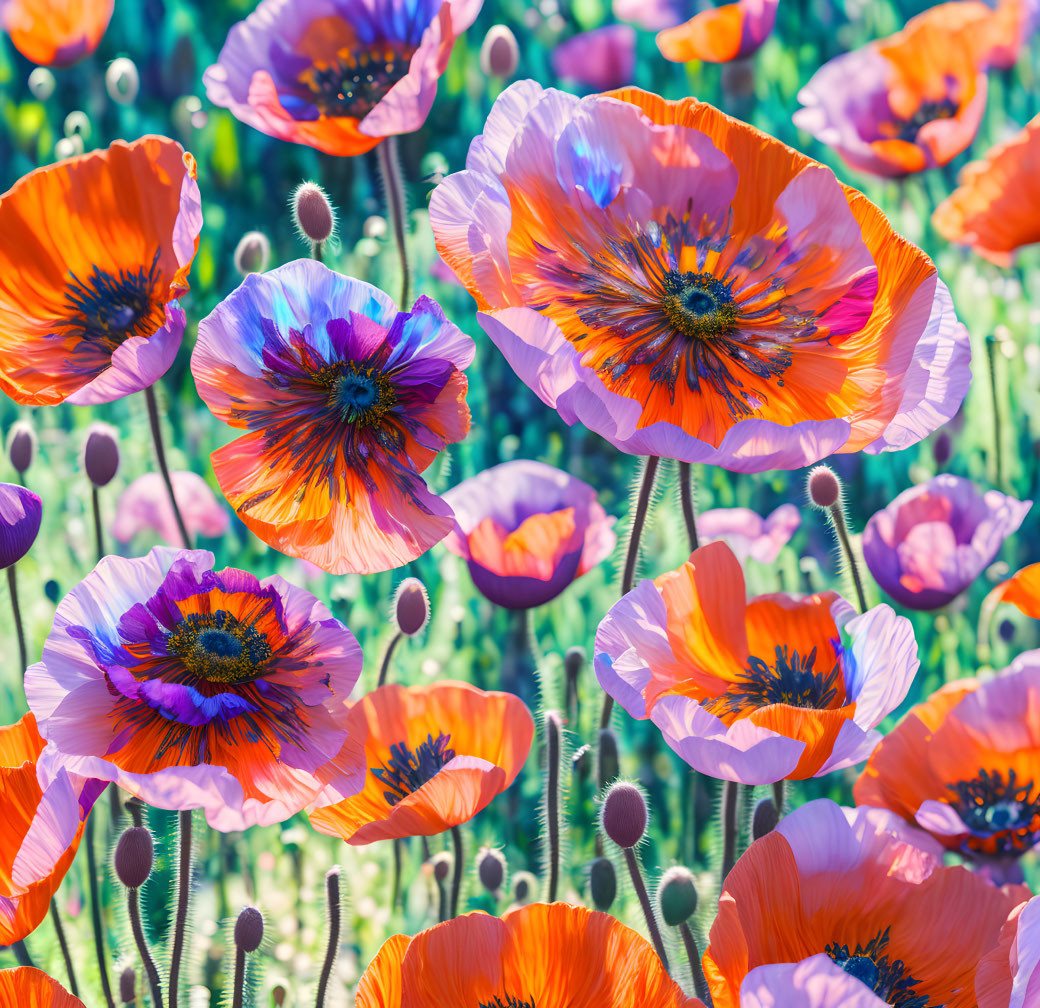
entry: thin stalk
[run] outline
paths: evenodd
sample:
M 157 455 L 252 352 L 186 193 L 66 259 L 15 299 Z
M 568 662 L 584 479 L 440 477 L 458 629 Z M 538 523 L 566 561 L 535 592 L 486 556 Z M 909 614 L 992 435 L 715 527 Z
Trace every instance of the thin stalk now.
M 688 537 L 691 553 L 699 547 L 699 542 L 696 521 L 694 478 L 691 464 L 686 462 L 678 462 L 681 506 Z
M 55 899 L 53 897 L 50 902 L 50 913 L 59 945 L 65 965 L 67 975 L 69 979 L 69 989 L 74 997 L 79 997 L 78 984 L 64 929 Z
M 108 1008 L 115 1008 L 109 977 L 109 965 L 105 954 L 104 937 L 97 869 L 95 845 L 95 820 L 93 815 L 88 815 L 84 832 L 84 844 L 86 848 L 92 924 L 96 952 L 103 994 Z
M 11 947 L 15 956 L 16 960 L 20 966 L 34 967 L 34 963 L 28 952 L 23 940 L 14 943 Z
M 28 665 L 27 652 L 23 621 L 18 597 L 15 570 L 15 565 L 11 564 L 6 569 L 10 597 L 17 637 L 21 666 L 23 674 Z
M 829 516 L 850 573 L 856 594 L 860 612 L 865 613 L 868 608 L 858 564 L 849 536 L 843 508 L 840 502 L 828 508 Z
M 144 825 L 143 804 L 137 797 L 132 797 L 126 801 L 125 806 L 132 819 L 134 827 L 141 827 Z
M 178 1003 L 180 967 L 183 952 L 191 889 L 192 863 L 192 812 L 181 810 L 178 816 L 180 838 L 177 887 L 178 899 L 174 927 L 169 976 L 169 1008 L 176 1008 Z
M 689 962 L 696 995 L 704 1004 L 708 1008 L 713 1008 L 713 1003 L 708 985 L 704 976 L 697 942 L 687 922 L 682 922 L 678 927 Z
M 622 579 L 621 592 L 622 597 L 630 592 L 634 583 L 640 541 L 652 495 L 653 487 L 660 460 L 657 456 L 647 456 L 636 506 L 633 516 Z M 614 700 L 609 694 L 605 694 L 600 719 L 600 729 L 608 728 Z
M 450 918 L 458 917 L 458 909 L 464 865 L 463 861 L 464 853 L 462 836 L 458 826 L 453 826 L 450 830 L 453 842 L 454 864 L 450 902 Z
M 622 848 L 633 886 L 642 909 L 652 943 L 666 971 L 669 967 L 662 936 L 655 917 L 633 848 Z
M 377 155 L 382 176 L 389 217 L 398 252 L 401 272 L 401 293 L 399 301 L 400 311 L 407 311 L 410 288 L 410 272 L 407 255 L 406 240 L 406 195 L 402 177 L 396 137 L 390 135 L 377 145 Z
M 392 913 L 396 910 L 400 897 L 403 854 L 404 840 L 399 838 L 393 840 L 393 869 L 391 899 L 390 909 Z
M 148 411 L 150 427 L 159 467 L 173 511 L 180 535 L 186 548 L 192 548 L 192 542 L 177 502 L 166 457 L 162 433 L 157 399 L 154 386 L 147 386 L 144 391 Z
M 138 888 L 127 889 L 128 910 L 133 936 L 139 952 L 151 990 L 153 1008 L 163 1008 L 163 1003 L 161 983 L 159 972 L 148 946 L 142 926 Z
M 386 683 L 388 672 L 393 654 L 397 646 L 404 636 L 399 630 L 391 639 L 384 653 L 381 663 L 377 684 L 377 688 L 382 686 Z
M 560 866 L 560 826 L 559 803 L 560 781 L 560 727 L 556 716 L 550 712 L 544 720 L 546 730 L 547 756 L 546 814 L 549 849 L 548 902 L 553 903 L 557 897 Z
M 326 890 L 329 926 L 328 943 L 317 990 L 316 1008 L 323 1008 L 330 978 L 338 952 L 340 940 L 341 914 L 339 875 L 339 868 L 334 868 L 326 874 Z
M 324 262 L 324 242 L 311 240 L 311 257 L 318 262 Z
M 1000 391 L 998 387 L 997 364 L 997 341 L 990 336 L 985 341 L 987 356 L 993 425 L 994 451 L 994 484 L 998 489 L 1003 490 L 1003 469 L 1002 430 L 1000 404 Z
M 232 1008 L 243 1008 L 244 998 L 244 981 L 246 954 L 242 948 L 236 946 L 236 952 L 234 970 L 232 1002 Z
M 781 780 L 773 783 L 773 802 L 777 812 L 778 816 L 782 817 L 783 813 L 785 797 L 785 781 Z
M 723 885 L 735 862 L 736 856 L 737 830 L 737 817 L 739 790 L 739 784 L 727 780 L 723 785 L 722 809 L 723 845 L 721 875 L 721 881 Z
M 97 486 L 91 485 L 91 494 L 95 542 L 95 550 L 98 563 L 105 555 L 104 536 L 100 508 L 99 492 Z

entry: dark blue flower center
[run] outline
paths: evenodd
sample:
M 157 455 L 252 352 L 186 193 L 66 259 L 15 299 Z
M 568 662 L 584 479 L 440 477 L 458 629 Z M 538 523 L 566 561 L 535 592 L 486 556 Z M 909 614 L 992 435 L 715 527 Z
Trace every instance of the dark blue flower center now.
M 378 368 L 352 362 L 339 362 L 320 368 L 315 377 L 327 391 L 329 405 L 345 422 L 365 427 L 379 425 L 398 403 L 393 381 Z
M 371 407 L 378 397 L 378 391 L 374 382 L 370 377 L 358 374 L 351 374 L 343 377 L 340 381 L 337 388 L 337 394 L 340 404 L 345 410 L 362 411 Z
M 222 684 L 238 684 L 252 681 L 262 674 L 272 655 L 271 647 L 266 637 L 254 627 L 239 620 L 223 609 L 210 613 L 195 613 L 187 615 L 167 639 L 167 648 L 171 653 L 179 656 L 187 670 L 199 679 Z
M 722 338 L 732 334 L 735 328 L 738 310 L 728 285 L 707 273 L 682 272 L 671 270 L 664 274 L 661 285 L 662 289 L 661 307 L 674 328 L 689 339 L 708 340 Z
M 429 733 L 427 739 L 412 750 L 403 742 L 390 745 L 390 760 L 378 767 L 369 770 L 385 787 L 384 797 L 390 806 L 394 806 L 405 797 L 417 790 L 436 775 L 442 767 L 456 756 L 455 750 L 449 748 L 450 735 L 440 733 L 436 739 Z
M 890 959 L 886 951 L 889 941 L 889 928 L 864 945 L 857 943 L 854 951 L 848 946 L 831 942 L 824 951 L 839 967 L 865 984 L 883 1001 L 898 1008 L 945 1008 L 940 1004 L 930 1004 L 928 996 L 914 990 L 921 982 L 909 973 L 903 961 Z
M 324 116 L 364 118 L 408 72 L 414 47 L 405 45 L 384 43 L 357 52 L 346 49 L 340 49 L 335 60 L 327 64 L 319 62 L 305 69 L 299 76 L 299 81 L 309 94 L 311 102 Z
M 1019 782 L 1013 768 L 1008 768 L 1006 780 L 1001 770 L 989 770 L 982 768 L 975 779 L 957 782 L 949 786 L 957 797 L 950 803 L 975 836 L 967 839 L 964 844 L 967 851 L 1004 857 L 1021 855 L 1040 842 L 1040 792 L 1034 786 L 1034 781 Z
M 953 118 L 957 115 L 958 105 L 954 100 L 948 98 L 936 101 L 925 102 L 908 118 L 895 118 L 883 132 L 893 138 L 915 144 L 920 129 L 932 121 Z

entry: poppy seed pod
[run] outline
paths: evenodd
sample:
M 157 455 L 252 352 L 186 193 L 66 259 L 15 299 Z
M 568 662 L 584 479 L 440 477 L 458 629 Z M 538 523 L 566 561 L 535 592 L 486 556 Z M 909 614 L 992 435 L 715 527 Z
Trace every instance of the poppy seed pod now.
M 114 865 L 117 876 L 124 886 L 133 889 L 138 888 L 149 878 L 154 862 L 154 845 L 152 836 L 149 830 L 143 827 L 130 827 L 123 832 L 117 844 L 114 856 Z
M 657 900 L 662 920 L 669 926 L 676 927 L 688 920 L 697 911 L 698 897 L 694 876 L 688 869 L 682 866 L 675 866 L 668 869 L 661 878 L 657 894 Z
M 399 585 L 394 598 L 393 615 L 399 631 L 406 636 L 412 637 L 420 633 L 429 620 L 430 610 L 428 595 L 424 585 L 417 578 L 409 577 Z
M 250 953 L 256 950 L 263 940 L 264 928 L 264 921 L 261 912 L 253 907 L 246 907 L 239 914 L 235 924 L 234 933 L 234 940 L 237 947 L 245 952 Z
M 600 857 L 592 861 L 589 867 L 589 889 L 593 904 L 598 911 L 607 912 L 613 904 L 617 891 L 617 879 L 613 863 L 605 857 Z
M 515 902 L 521 904 L 529 902 L 533 895 L 538 889 L 538 881 L 533 874 L 527 871 L 522 871 L 517 873 L 513 877 L 513 897 Z
M 237 272 L 244 277 L 251 273 L 261 273 L 265 271 L 270 259 L 271 249 L 270 242 L 266 235 L 259 231 L 249 231 L 241 237 L 235 249 L 233 259 Z
M 91 483 L 98 488 L 106 486 L 115 476 L 119 469 L 120 457 L 115 428 L 103 423 L 94 423 L 88 429 L 83 451 L 83 467 Z
M 511 29 L 504 25 L 496 24 L 489 29 L 482 43 L 479 59 L 480 67 L 485 76 L 505 78 L 510 78 L 515 74 L 519 59 L 519 49 L 517 40 Z
M 842 488 L 839 478 L 833 470 L 827 466 L 821 465 L 812 469 L 807 478 L 807 492 L 810 500 L 813 505 L 823 510 L 827 510 L 838 504 L 841 499 Z
M 779 822 L 780 817 L 775 804 L 770 798 L 764 798 L 755 805 L 752 818 L 752 838 L 757 840 L 773 831 Z
M 304 182 L 295 189 L 291 198 L 294 223 L 301 236 L 315 243 L 323 243 L 332 236 L 335 226 L 335 215 L 328 196 L 320 186 L 312 182 Z
M 32 424 L 25 420 L 19 420 L 14 423 L 9 430 L 7 442 L 7 450 L 10 461 L 14 469 L 22 476 L 29 468 L 32 462 L 37 445 L 37 439 Z
M 641 791 L 635 785 L 624 782 L 618 782 L 609 789 L 604 799 L 601 813 L 603 829 L 609 838 L 620 847 L 628 849 L 636 846 L 643 838 L 648 820 L 648 811 L 645 799 Z
M 119 987 L 120 993 L 120 999 L 123 1004 L 133 1004 L 136 999 L 136 975 L 133 967 L 126 967 L 120 975 Z
M 447 851 L 441 851 L 434 855 L 431 861 L 434 877 L 439 883 L 446 880 L 450 872 L 453 865 L 453 857 L 451 853 Z
M 484 847 L 479 852 L 477 858 L 477 869 L 480 882 L 489 893 L 496 894 L 502 886 L 505 878 L 506 860 L 500 850 Z

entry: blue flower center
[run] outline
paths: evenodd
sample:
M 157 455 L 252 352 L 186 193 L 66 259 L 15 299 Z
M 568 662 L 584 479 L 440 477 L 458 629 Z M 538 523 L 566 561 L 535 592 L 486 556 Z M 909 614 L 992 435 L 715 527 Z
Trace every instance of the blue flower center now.
M 210 613 L 193 613 L 186 616 L 166 640 L 169 653 L 179 656 L 188 672 L 197 678 L 209 682 L 229 685 L 250 682 L 261 676 L 272 656 L 272 650 L 266 637 L 252 625 L 244 623 L 223 609 Z
M 930 1004 L 927 994 L 921 994 L 914 989 L 921 983 L 910 974 L 902 960 L 891 960 L 886 951 L 889 941 L 889 928 L 864 945 L 857 944 L 854 950 L 850 950 L 849 946 L 831 942 L 824 951 L 839 967 L 862 982 L 883 1001 L 898 1008 L 945 1008 L 940 1004 Z
M 243 647 L 242 641 L 225 630 L 212 629 L 200 633 L 196 642 L 196 647 L 216 657 L 237 657 L 242 653 Z
M 1002 771 L 982 768 L 973 780 L 955 782 L 949 787 L 956 794 L 950 803 L 974 835 L 964 842 L 965 851 L 1001 857 L 1021 855 L 1040 842 L 1040 794 L 1032 780 L 1020 783 L 1013 768 L 1008 769 L 1006 780 Z
M 455 758 L 456 752 L 449 747 L 450 735 L 440 733 L 436 739 L 429 733 L 427 739 L 412 750 L 403 742 L 390 746 L 390 760 L 378 767 L 369 770 L 385 787 L 384 797 L 391 807 L 432 779 L 446 763 Z
M 360 411 L 366 410 L 374 404 L 378 396 L 378 392 L 375 382 L 369 377 L 358 374 L 349 374 L 340 379 L 337 388 L 337 394 L 340 404 L 345 410 Z
M 895 119 L 883 129 L 883 133 L 897 139 L 910 143 L 915 143 L 920 129 L 932 121 L 948 119 L 956 116 L 958 107 L 956 102 L 951 99 L 943 99 L 937 101 L 925 102 L 908 118 L 899 118 Z
M 665 315 L 677 331 L 690 340 L 709 340 L 723 338 L 732 334 L 735 330 L 738 311 L 728 285 L 710 274 L 670 270 L 663 276 L 661 306 Z
M 394 385 L 390 377 L 377 367 L 355 362 L 336 362 L 322 367 L 315 372 L 315 377 L 319 384 L 325 388 L 330 409 L 347 423 L 361 427 L 371 427 L 381 425 L 397 405 L 398 401 Z

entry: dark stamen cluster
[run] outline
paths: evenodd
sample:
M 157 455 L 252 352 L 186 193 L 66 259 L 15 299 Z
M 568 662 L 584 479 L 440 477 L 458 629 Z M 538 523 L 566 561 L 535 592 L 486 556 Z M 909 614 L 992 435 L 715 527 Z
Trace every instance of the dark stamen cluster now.
M 824 951 L 841 968 L 866 984 L 880 999 L 897 1008 L 944 1008 L 943 1005 L 929 1003 L 928 995 L 917 993 L 914 989 L 921 982 L 908 973 L 903 960 L 891 960 L 885 951 L 889 941 L 889 928 L 864 945 L 857 943 L 854 951 L 850 951 L 849 946 L 831 942 Z
M 442 733 L 435 739 L 429 733 L 426 741 L 417 746 L 414 752 L 402 742 L 390 746 L 391 759 L 385 764 L 369 771 L 387 788 L 383 796 L 391 807 L 419 788 L 434 776 L 442 767 L 456 756 L 455 750 L 449 748 L 450 736 Z
M 529 1000 L 523 1000 L 511 995 L 506 995 L 504 999 L 497 995 L 487 1002 L 478 1002 L 478 1008 L 536 1008 L 533 997 Z
M 910 118 L 893 120 L 886 131 L 891 134 L 892 138 L 911 143 L 915 142 L 922 127 L 933 121 L 953 118 L 957 112 L 957 103 L 951 99 L 944 99 L 938 101 L 924 102 Z
M 226 684 L 239 684 L 252 681 L 261 675 L 272 655 L 271 647 L 266 637 L 251 625 L 243 623 L 224 609 L 209 613 L 194 613 L 187 615 L 167 640 L 168 650 L 181 658 L 186 669 L 194 676 L 212 682 Z
M 330 407 L 341 415 L 346 422 L 361 426 L 379 425 L 398 403 L 393 384 L 385 374 L 377 368 L 361 364 L 340 362 L 320 369 L 316 376 L 318 380 L 328 391 L 328 402 Z
M 356 52 L 346 49 L 339 50 L 335 62 L 308 67 L 300 76 L 299 81 L 309 92 L 313 103 L 321 113 L 330 116 L 348 116 L 360 119 L 369 113 L 396 83 L 408 73 L 413 50 L 406 47 L 388 47 L 381 51 L 364 49 Z
M 1006 783 L 1002 771 L 981 769 L 974 780 L 957 782 L 950 786 L 957 795 L 954 807 L 964 822 L 979 838 L 970 838 L 965 845 L 970 849 L 981 848 L 983 853 L 1001 856 L 1019 855 L 1032 848 L 1040 839 L 1040 791 L 1036 791 L 1032 780 L 1019 784 L 1014 768 L 1008 770 Z

